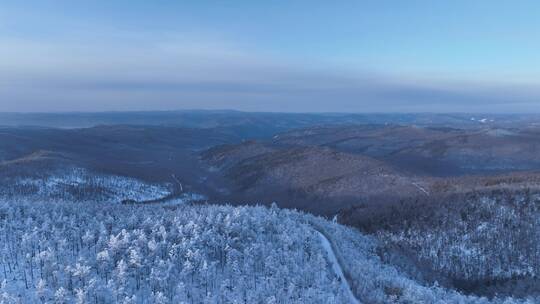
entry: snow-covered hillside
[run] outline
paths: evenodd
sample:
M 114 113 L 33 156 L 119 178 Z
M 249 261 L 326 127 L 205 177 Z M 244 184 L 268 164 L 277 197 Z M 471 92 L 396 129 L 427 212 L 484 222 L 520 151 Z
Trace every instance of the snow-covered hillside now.
M 95 173 L 82 168 L 73 167 L 59 170 L 54 170 L 50 172 L 40 172 L 40 174 L 4 177 L 1 180 L 3 185 L 0 189 L 0 199 L 44 201 L 62 201 L 69 202 L 94 201 L 113 203 L 117 203 L 124 200 L 145 201 L 153 200 L 165 197 L 171 193 L 169 185 L 151 184 L 133 178 L 102 174 Z
M 394 260 L 390 252 L 397 251 L 406 254 L 413 263 L 420 266 L 416 270 L 429 271 L 428 275 L 437 274 L 436 279 L 444 278 L 448 281 L 445 285 L 452 286 L 471 293 L 486 295 L 510 295 L 522 297 L 530 295 L 540 296 L 540 245 L 538 241 L 540 233 L 540 195 L 539 191 L 499 189 L 492 191 L 486 191 L 458 196 L 431 206 L 420 208 L 411 216 L 394 213 L 393 223 L 387 222 L 380 225 L 388 228 L 377 231 L 377 237 L 384 246 L 387 260 Z
M 485 299 L 469 297 L 437 287 L 425 287 L 405 277 L 393 267 L 382 263 L 376 253 L 377 244 L 375 240 L 343 226 L 312 216 L 273 207 L 181 206 L 174 208 L 144 205 L 48 203 L 6 203 L 0 205 L 0 303 L 268 303 L 349 303 L 357 300 L 361 303 L 490 303 Z

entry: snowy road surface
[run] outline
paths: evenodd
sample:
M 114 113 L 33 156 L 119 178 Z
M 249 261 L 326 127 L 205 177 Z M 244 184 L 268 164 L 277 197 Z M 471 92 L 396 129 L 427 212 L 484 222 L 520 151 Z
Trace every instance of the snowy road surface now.
M 341 285 L 350 300 L 350 303 L 357 304 L 361 304 L 356 298 L 352 292 L 348 282 L 345 277 L 341 266 L 338 261 L 330 243 L 328 239 L 320 232 L 316 231 L 319 236 L 321 240 L 321 243 L 328 256 L 329 261 L 335 274 L 340 278 Z
M 430 195 L 428 191 L 424 188 L 418 184 L 416 183 L 412 183 L 412 184 L 425 194 L 428 196 Z

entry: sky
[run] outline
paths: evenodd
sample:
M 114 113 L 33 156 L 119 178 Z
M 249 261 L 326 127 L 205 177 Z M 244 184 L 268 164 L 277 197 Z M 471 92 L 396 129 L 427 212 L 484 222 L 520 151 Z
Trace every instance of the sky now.
M 385 0 L 359 1 L 278 0 L 274 1 L 184 1 L 96 0 L 92 1 L 0 0 L 0 112 L 34 112 L 223 109 L 282 112 L 540 112 L 540 1 L 467 0 L 443 1 L 389 1 Z

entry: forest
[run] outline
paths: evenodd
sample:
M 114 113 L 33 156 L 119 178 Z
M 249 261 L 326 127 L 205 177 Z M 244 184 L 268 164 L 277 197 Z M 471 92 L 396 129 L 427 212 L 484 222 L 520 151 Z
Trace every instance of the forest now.
M 349 286 L 359 303 L 534 303 L 507 298 L 467 296 L 435 284 L 420 284 L 396 268 L 383 262 L 377 253 L 379 245 L 375 238 L 321 218 L 295 211 L 269 207 L 240 207 L 205 205 L 187 205 L 170 207 L 95 203 L 30 203 L 5 201 L 0 203 L 0 287 L 0 303 L 350 303 L 344 286 Z M 320 233 L 328 239 L 347 280 L 346 284 L 339 279 L 321 242 Z
M 490 296 L 511 294 L 515 296 L 536 295 L 540 294 L 538 278 L 540 274 L 540 246 L 537 241 L 540 231 L 540 194 L 536 191 L 511 189 L 474 192 L 454 196 L 435 205 L 428 203 L 411 208 L 404 207 L 407 211 L 394 210 L 392 220 L 379 222 L 381 228 L 375 233 L 382 244 L 385 259 L 394 263 L 399 262 L 392 256 L 392 252 L 400 252 L 402 256 L 407 256 L 416 266 L 413 274 L 418 278 L 431 279 L 466 292 Z

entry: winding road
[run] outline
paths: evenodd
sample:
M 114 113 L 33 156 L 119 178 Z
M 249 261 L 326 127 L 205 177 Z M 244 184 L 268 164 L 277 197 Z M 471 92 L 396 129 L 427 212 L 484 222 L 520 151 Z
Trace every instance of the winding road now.
M 332 268 L 335 273 L 340 279 L 341 285 L 343 289 L 348 297 L 351 303 L 356 304 L 361 304 L 354 295 L 348 282 L 344 275 L 342 267 L 339 262 L 331 245 L 328 239 L 320 232 L 317 229 L 316 231 L 321 241 L 323 248 L 326 252 L 330 263 Z

